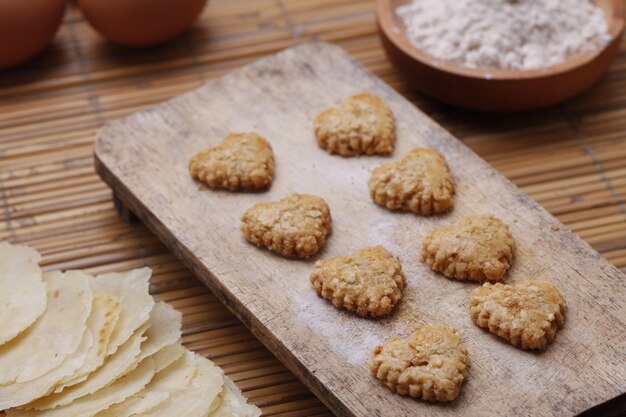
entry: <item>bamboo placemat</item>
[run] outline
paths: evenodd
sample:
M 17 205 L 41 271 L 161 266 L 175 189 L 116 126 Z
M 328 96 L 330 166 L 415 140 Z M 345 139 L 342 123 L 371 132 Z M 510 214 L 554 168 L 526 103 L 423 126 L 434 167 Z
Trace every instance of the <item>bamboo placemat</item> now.
M 412 92 L 387 61 L 377 37 L 372 0 L 212 0 L 193 30 L 163 46 L 143 50 L 125 49 L 109 45 L 86 24 L 76 7 L 70 4 L 63 25 L 52 46 L 33 62 L 12 71 L 0 73 L 0 239 L 32 245 L 42 253 L 45 270 L 83 268 L 93 272 L 120 271 L 147 265 L 154 270 L 151 291 L 157 297 L 170 303 L 183 312 L 185 345 L 215 360 L 267 415 L 309 416 L 330 414 L 327 409 L 251 335 L 249 331 L 194 278 L 143 225 L 121 222 L 114 208 L 111 193 L 93 172 L 92 145 L 95 133 L 103 123 L 153 105 L 194 88 L 262 56 L 308 40 L 321 39 L 337 43 L 451 131 L 623 271 L 626 265 L 626 42 L 607 77 L 598 86 L 574 101 L 544 111 L 502 116 L 472 113 L 439 104 Z

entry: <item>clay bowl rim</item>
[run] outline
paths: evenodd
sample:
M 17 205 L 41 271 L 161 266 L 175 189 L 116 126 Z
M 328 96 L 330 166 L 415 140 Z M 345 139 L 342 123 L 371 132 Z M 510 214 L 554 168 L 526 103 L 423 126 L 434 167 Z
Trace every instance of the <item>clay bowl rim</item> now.
M 515 80 L 534 79 L 551 77 L 574 70 L 588 64 L 599 57 L 605 49 L 609 48 L 615 41 L 620 39 L 624 31 L 626 21 L 625 10 L 626 6 L 624 0 L 610 0 L 606 2 L 611 5 L 610 14 L 605 10 L 608 20 L 608 29 L 611 39 L 600 49 L 594 52 L 581 54 L 562 63 L 546 68 L 527 70 L 512 70 L 469 68 L 453 63 L 442 61 L 426 53 L 420 49 L 412 45 L 406 36 L 403 23 L 395 14 L 395 9 L 398 5 L 407 3 L 411 0 L 376 0 L 376 12 L 379 29 L 383 32 L 385 37 L 410 58 L 434 70 L 468 78 L 487 80 Z M 594 0 L 594 3 L 599 4 L 599 0 Z

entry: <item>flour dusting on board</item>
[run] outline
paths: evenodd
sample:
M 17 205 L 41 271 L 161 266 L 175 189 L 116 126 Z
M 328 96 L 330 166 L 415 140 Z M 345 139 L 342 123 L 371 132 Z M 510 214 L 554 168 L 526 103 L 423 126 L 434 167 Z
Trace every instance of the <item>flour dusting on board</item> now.
M 342 356 L 351 364 L 360 365 L 367 363 L 373 349 L 387 338 L 389 334 L 400 335 L 406 327 L 406 323 L 393 317 L 374 320 L 360 317 L 345 311 L 334 308 L 330 302 L 319 297 L 312 292 L 298 298 L 297 306 L 298 319 L 327 338 L 328 342 L 333 350 Z
M 457 63 L 470 68 L 531 69 L 543 68 L 561 63 L 578 54 L 597 51 L 611 39 L 604 14 L 591 0 L 413 0 L 408 4 L 400 7 L 395 11 L 403 21 L 406 28 L 406 34 L 411 43 L 433 56 L 442 60 Z
M 401 252 L 401 248 L 396 242 L 393 236 L 395 232 L 395 225 L 393 221 L 389 219 L 381 219 L 378 221 L 371 223 L 367 229 L 370 239 L 377 244 L 381 244 L 397 256 Z

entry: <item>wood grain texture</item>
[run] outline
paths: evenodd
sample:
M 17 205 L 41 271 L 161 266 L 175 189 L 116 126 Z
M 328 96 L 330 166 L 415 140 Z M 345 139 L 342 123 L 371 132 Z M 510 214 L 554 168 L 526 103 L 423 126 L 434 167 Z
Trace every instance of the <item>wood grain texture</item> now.
M 250 329 L 337 414 L 346 416 L 427 415 L 573 415 L 626 392 L 626 283 L 622 274 L 480 158 L 338 48 L 321 42 L 299 46 L 262 60 L 174 100 L 106 126 L 98 135 L 95 151 L 97 170 L 118 197 L 178 255 Z M 542 278 L 555 282 L 568 302 L 570 316 L 553 345 L 543 354 L 524 353 L 472 325 L 466 306 L 473 285 L 449 280 L 434 274 L 417 259 L 421 240 L 431 229 L 476 212 L 492 212 L 510 225 L 517 244 L 517 255 L 507 281 Z M 247 244 L 239 232 L 239 216 L 255 202 L 274 200 L 292 190 L 320 195 L 328 201 L 334 218 L 334 231 L 319 258 L 348 253 L 366 245 L 383 244 L 401 259 L 408 279 L 405 296 L 392 317 L 371 322 L 338 311 L 316 296 L 308 281 L 314 261 L 289 261 Z M 441 323 L 459 327 L 469 351 L 471 366 L 469 378 L 456 402 L 445 406 L 428 404 L 394 395 L 368 373 L 366 361 L 373 346 L 389 336 L 406 335 L 422 323 Z M 456 206 L 450 214 L 426 219 L 409 214 L 391 213 L 371 203 L 366 187 L 370 170 L 384 161 L 398 158 L 415 146 L 434 146 L 446 156 L 457 182 Z M 390 105 L 398 121 L 398 144 L 392 158 L 343 158 L 328 155 L 316 146 L 310 121 L 321 109 L 338 103 L 343 97 L 365 90 L 380 96 Z M 208 191 L 193 181 L 187 173 L 187 161 L 197 150 L 219 143 L 228 132 L 255 130 L 272 142 L 277 160 L 276 180 L 270 192 L 262 194 L 235 194 Z

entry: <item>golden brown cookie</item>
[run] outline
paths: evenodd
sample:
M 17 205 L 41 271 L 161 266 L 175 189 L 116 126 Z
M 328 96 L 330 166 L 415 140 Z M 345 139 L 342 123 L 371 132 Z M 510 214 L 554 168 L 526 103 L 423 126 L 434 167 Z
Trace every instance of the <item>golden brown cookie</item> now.
M 467 359 L 468 353 L 456 329 L 444 326 L 424 326 L 407 338 L 390 338 L 381 346 L 377 346 L 373 352 L 373 357 L 370 361 L 370 370 L 392 390 L 401 395 L 407 395 L 429 401 L 445 402 L 454 400 L 458 396 L 461 386 L 467 375 Z
M 392 210 L 402 210 L 411 211 L 417 214 L 426 215 L 443 212 L 449 209 L 453 204 L 454 182 L 448 166 L 443 156 L 434 149 L 416 148 L 410 152 L 398 162 L 386 163 L 374 170 L 368 183 L 372 199 L 378 204 Z
M 439 272 L 447 277 L 461 280 L 486 281 L 500 281 L 511 265 L 514 252 L 514 241 L 507 225 L 492 215 L 472 215 L 463 218 L 457 223 L 439 228 L 430 233 L 424 240 L 421 252 L 422 260 L 435 271 Z
M 364 154 L 369 155 L 388 155 L 393 151 L 395 140 L 395 123 L 392 112 L 380 98 L 367 93 L 362 93 L 350 97 L 344 100 L 339 108 L 329 108 L 320 113 L 314 120 L 314 130 L 320 147 L 326 150 L 331 154 L 337 154 L 346 157 Z
M 324 245 L 326 237 L 331 231 L 332 227 L 330 210 L 324 199 L 311 195 L 291 193 L 279 201 L 256 204 L 246 211 L 242 218 L 243 225 L 241 229 L 246 239 L 258 246 L 263 246 L 286 257 L 294 257 L 307 258 L 314 254 Z
M 509 341 L 515 346 L 525 349 L 537 349 L 544 350 L 554 339 L 558 330 L 564 325 L 567 307 L 565 302 L 554 285 L 548 281 L 528 280 L 512 285 L 486 283 L 482 286 L 474 289 L 469 304 L 471 318 L 480 327 L 487 328 L 493 333 Z
M 232 191 L 256 191 L 268 189 L 273 181 L 275 164 L 272 148 L 266 139 L 255 133 L 244 133 L 242 134 L 229 134 L 222 144 L 198 153 L 190 160 L 189 169 L 192 177 L 206 183 L 211 189 L 224 189 Z
M 356 312 L 360 316 L 378 317 L 389 314 L 401 297 L 405 279 L 400 261 L 381 245 L 380 246 L 363 248 L 350 256 L 337 256 L 329 259 L 317 261 L 315 265 L 315 271 L 310 277 L 310 281 L 320 296 L 332 301 L 334 306 Z

